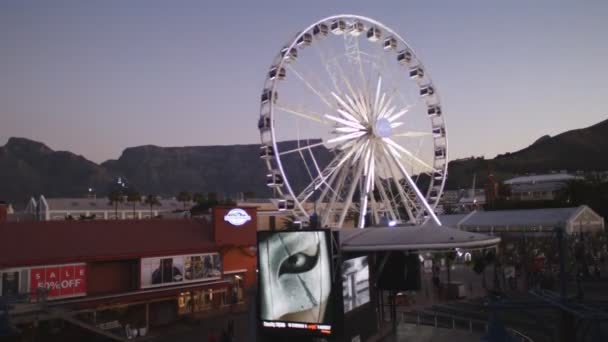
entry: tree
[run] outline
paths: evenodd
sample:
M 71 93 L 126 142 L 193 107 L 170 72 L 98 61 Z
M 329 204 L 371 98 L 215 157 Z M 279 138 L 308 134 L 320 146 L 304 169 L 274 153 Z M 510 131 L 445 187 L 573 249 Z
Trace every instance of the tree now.
M 256 194 L 252 191 L 245 191 L 243 194 L 244 199 L 251 199 L 256 197 Z
M 177 200 L 183 203 L 183 209 L 185 212 L 186 208 L 186 203 L 191 201 L 192 199 L 192 194 L 186 191 L 181 191 L 177 196 Z
M 203 193 L 199 192 L 193 194 L 193 200 L 196 204 L 200 204 L 206 201 L 205 195 Z
M 124 201 L 124 195 L 122 191 L 120 190 L 112 190 L 108 196 L 109 202 L 109 204 L 114 206 L 115 210 L 115 219 L 118 219 L 118 205 Z
M 210 204 L 210 206 L 213 206 L 218 204 L 218 196 L 216 192 L 209 192 L 207 195 L 207 199 Z
M 150 207 L 150 216 L 152 219 L 153 215 L 153 207 L 156 206 L 160 206 L 160 203 L 156 195 L 150 194 L 148 195 L 147 195 L 144 201 L 144 203 Z
M 141 203 L 141 194 L 138 192 L 134 190 L 130 190 L 127 195 L 127 202 L 131 203 L 132 204 L 133 212 L 133 218 L 137 217 L 136 216 L 135 212 L 137 203 Z
M 225 199 L 219 203 L 219 204 L 227 206 L 236 206 L 237 203 L 233 200 L 231 198 L 227 198 Z

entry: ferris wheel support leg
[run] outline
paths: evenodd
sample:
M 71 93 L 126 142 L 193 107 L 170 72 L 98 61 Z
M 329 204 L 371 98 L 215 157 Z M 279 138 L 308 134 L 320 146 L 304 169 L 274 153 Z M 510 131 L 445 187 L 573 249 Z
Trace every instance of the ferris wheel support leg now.
M 338 224 L 338 228 L 341 228 L 344 222 L 348 210 L 352 203 L 352 199 L 359 182 L 359 180 L 363 172 L 364 163 L 360 161 L 357 170 L 354 174 L 354 178 L 352 179 L 351 186 L 347 195 L 345 203 L 340 216 Z
M 433 209 L 430 206 L 418 188 L 405 168 L 401 163 L 396 156 L 392 155 L 392 157 L 404 176 L 409 185 L 414 191 L 419 201 L 423 206 L 435 223 L 440 226 L 442 225 L 441 223 L 435 214 Z

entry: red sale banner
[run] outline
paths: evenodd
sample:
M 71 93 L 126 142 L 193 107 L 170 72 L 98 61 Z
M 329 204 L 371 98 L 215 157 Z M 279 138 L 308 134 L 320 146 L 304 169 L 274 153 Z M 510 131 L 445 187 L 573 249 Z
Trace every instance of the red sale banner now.
M 54 299 L 86 295 L 86 264 L 72 264 L 70 265 L 64 265 L 48 267 L 41 267 L 30 269 L 30 291 L 35 294 L 38 288 L 43 288 L 48 290 L 47 299 Z

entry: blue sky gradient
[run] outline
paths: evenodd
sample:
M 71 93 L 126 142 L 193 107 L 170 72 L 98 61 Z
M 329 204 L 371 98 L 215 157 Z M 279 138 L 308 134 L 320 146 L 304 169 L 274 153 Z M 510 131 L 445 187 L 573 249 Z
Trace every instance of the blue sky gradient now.
M 53 149 L 73 151 L 97 162 L 118 157 L 124 148 L 144 144 L 167 146 L 258 143 L 257 121 L 259 96 L 266 72 L 274 56 L 294 33 L 320 18 L 339 13 L 361 14 L 380 21 L 401 34 L 415 49 L 431 73 L 441 95 L 448 127 L 451 159 L 476 155 L 490 157 L 527 146 L 540 136 L 587 126 L 608 118 L 608 43 L 608 1 L 350 1 L 172 1 L 33 1 L 3 0 L 0 5 L 0 145 L 12 136 L 21 136 L 45 142 Z

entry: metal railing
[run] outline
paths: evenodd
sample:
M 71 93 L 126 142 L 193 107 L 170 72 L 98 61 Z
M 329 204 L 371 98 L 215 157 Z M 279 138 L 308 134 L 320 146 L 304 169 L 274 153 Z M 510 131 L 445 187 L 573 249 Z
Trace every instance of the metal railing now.
M 489 325 L 487 321 L 461 317 L 448 314 L 442 314 L 425 311 L 420 311 L 407 312 L 401 312 L 401 315 L 399 323 L 412 323 L 418 325 L 432 326 L 436 328 L 456 329 L 467 330 L 472 333 L 478 331 L 487 332 Z M 530 337 L 512 328 L 507 328 L 514 338 L 522 342 L 535 342 Z

